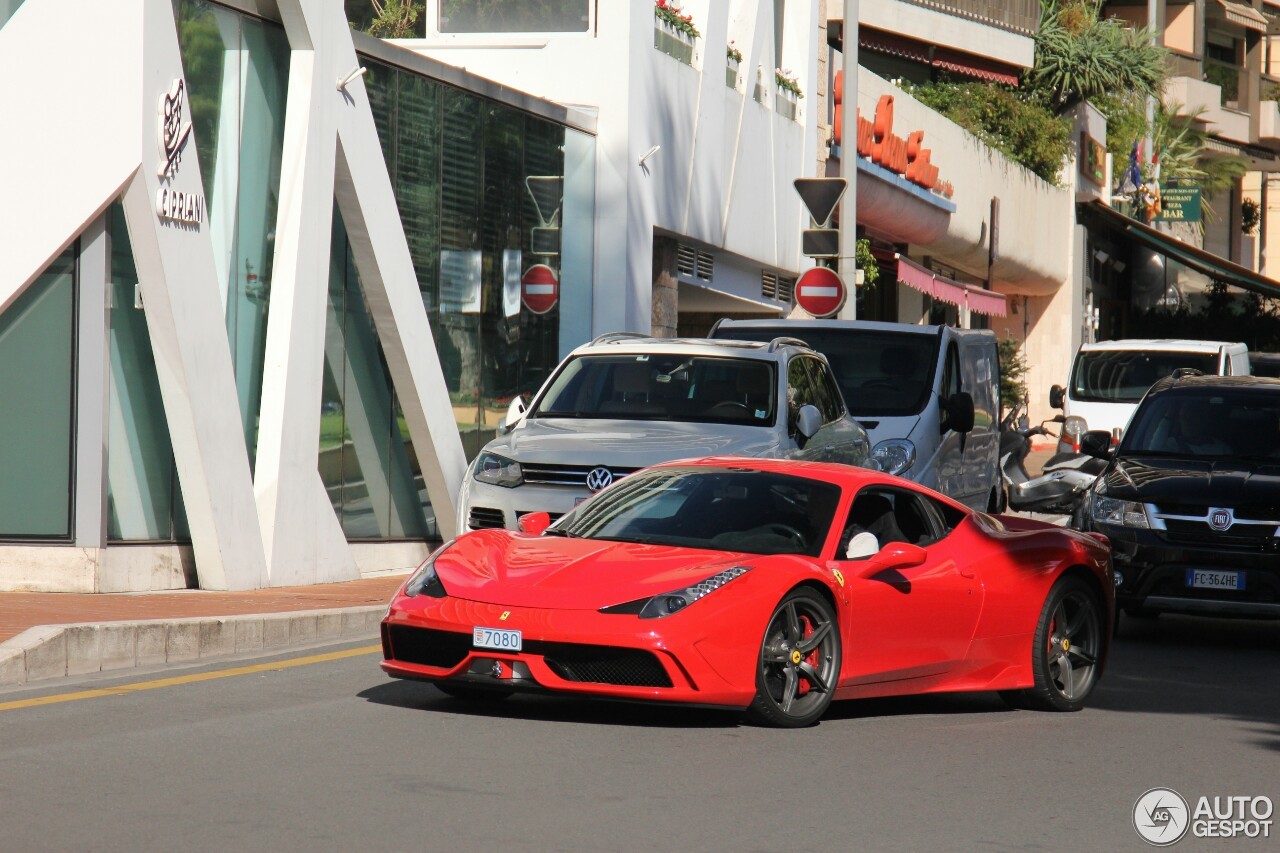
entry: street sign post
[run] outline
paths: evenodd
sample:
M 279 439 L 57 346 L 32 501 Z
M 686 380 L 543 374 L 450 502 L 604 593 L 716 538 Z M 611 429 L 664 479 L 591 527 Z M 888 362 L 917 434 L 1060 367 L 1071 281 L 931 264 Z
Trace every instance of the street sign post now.
M 524 305 L 534 314 L 546 314 L 558 303 L 559 289 L 558 279 L 554 270 L 543 264 L 536 264 L 528 269 L 521 278 L 521 298 Z
M 816 318 L 828 317 L 838 312 L 845 302 L 846 296 L 846 289 L 839 275 L 832 269 L 825 267 L 814 267 L 801 275 L 796 284 L 796 302 L 801 308 Z

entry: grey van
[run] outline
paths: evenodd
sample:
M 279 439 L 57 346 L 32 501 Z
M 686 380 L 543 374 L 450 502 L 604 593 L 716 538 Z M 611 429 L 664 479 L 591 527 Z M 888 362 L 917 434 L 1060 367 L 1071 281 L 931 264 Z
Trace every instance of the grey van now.
M 865 427 L 873 446 L 872 455 L 884 470 L 938 490 L 982 512 L 1003 510 L 1003 493 L 999 469 L 999 368 L 995 333 L 987 330 L 962 330 L 949 327 L 865 321 L 815 320 L 720 320 L 712 330 L 710 338 L 766 341 L 782 335 L 797 337 L 827 357 L 852 415 Z

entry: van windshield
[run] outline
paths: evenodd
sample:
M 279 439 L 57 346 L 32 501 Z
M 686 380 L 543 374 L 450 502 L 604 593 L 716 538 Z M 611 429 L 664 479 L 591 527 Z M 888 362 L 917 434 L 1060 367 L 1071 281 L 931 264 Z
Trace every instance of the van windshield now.
M 754 341 L 769 341 L 782 335 L 798 337 L 827 358 L 851 414 L 856 417 L 882 418 L 915 415 L 923 410 L 932 391 L 938 344 L 937 335 L 863 330 L 805 328 L 797 329 L 784 326 L 754 327 L 733 326 L 719 331 L 717 337 Z
M 778 391 L 774 363 L 750 359 L 655 353 L 651 354 L 585 355 L 570 359 L 527 417 L 550 417 L 707 422 L 761 426 L 773 425 Z
M 1137 403 L 1156 381 L 1170 375 L 1178 368 L 1192 368 L 1208 375 L 1218 374 L 1218 353 L 1126 350 L 1092 350 L 1079 352 L 1073 369 L 1071 383 L 1071 397 L 1076 400 L 1094 402 Z

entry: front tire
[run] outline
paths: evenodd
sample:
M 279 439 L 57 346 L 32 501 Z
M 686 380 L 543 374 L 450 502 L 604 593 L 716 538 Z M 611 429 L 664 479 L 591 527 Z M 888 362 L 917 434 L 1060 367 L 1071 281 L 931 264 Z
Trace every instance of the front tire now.
M 761 725 L 794 728 L 812 725 L 823 715 L 832 700 L 840 672 L 841 656 L 840 630 L 832 606 L 817 592 L 808 588 L 798 588 L 787 594 L 781 601 L 768 621 L 758 656 L 756 697 L 747 711 L 748 718 Z
M 1056 582 L 1047 598 L 1034 636 L 1032 650 L 1033 688 L 1021 691 L 1005 691 L 1000 694 L 1014 707 L 1048 711 L 1076 711 L 1082 708 L 1097 682 L 1100 673 L 1104 618 L 1103 608 L 1092 588 L 1077 576 L 1064 576 Z

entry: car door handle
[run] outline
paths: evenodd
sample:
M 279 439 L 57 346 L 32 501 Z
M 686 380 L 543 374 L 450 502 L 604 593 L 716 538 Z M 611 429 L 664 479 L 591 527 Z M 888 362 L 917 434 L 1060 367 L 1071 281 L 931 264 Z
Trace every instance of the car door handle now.
M 975 577 L 975 572 L 972 568 L 966 567 L 958 567 L 958 571 L 961 576 L 965 578 L 971 579 Z

